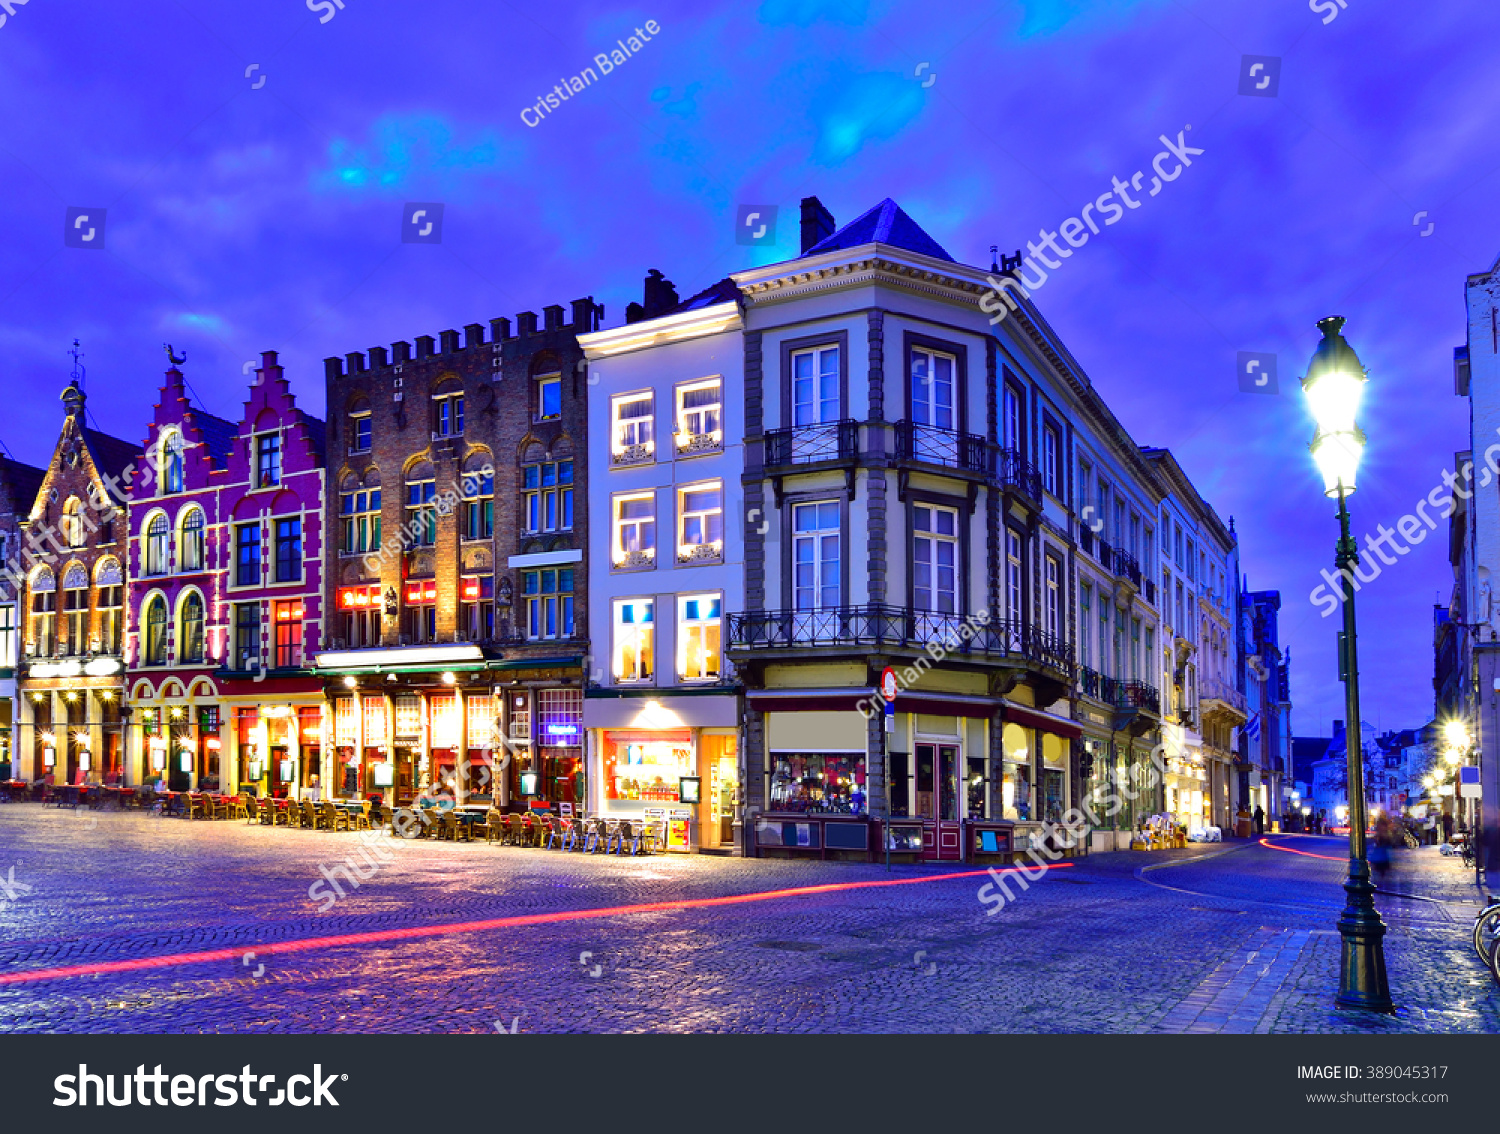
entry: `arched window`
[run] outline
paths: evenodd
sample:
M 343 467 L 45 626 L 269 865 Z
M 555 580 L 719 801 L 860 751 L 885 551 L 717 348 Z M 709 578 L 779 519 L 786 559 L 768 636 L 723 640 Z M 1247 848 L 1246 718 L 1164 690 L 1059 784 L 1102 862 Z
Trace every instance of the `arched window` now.
M 150 666 L 161 666 L 166 664 L 167 605 L 164 597 L 157 595 L 147 605 L 145 622 L 144 657 L 144 664 Z
M 64 625 L 60 652 L 65 656 L 82 655 L 88 651 L 89 608 L 89 578 L 87 570 L 79 562 L 68 566 L 63 578 L 64 606 Z
M 99 631 L 99 651 L 106 655 L 118 656 L 121 652 L 121 629 L 123 622 L 123 604 L 124 600 L 123 573 L 118 560 L 111 557 L 100 561 L 95 568 L 95 582 L 98 587 Z
M 179 546 L 179 568 L 186 573 L 204 570 L 205 552 L 205 520 L 203 511 L 196 507 L 188 509 L 183 520 Z
M 157 512 L 149 519 L 145 540 L 145 557 L 144 574 L 150 576 L 165 575 L 168 569 L 169 524 L 165 513 Z
M 181 434 L 173 430 L 164 437 L 161 445 L 160 466 L 162 491 L 166 494 L 174 494 L 184 491 L 185 483 L 185 469 L 183 440 Z
M 191 591 L 184 596 L 181 609 L 178 659 L 180 664 L 200 664 L 204 661 L 205 645 L 205 624 L 203 600 L 197 592 Z
M 57 581 L 51 570 L 44 567 L 38 570 L 31 582 L 31 618 L 30 635 L 33 645 L 32 653 L 40 657 L 52 657 L 55 651 L 56 638 Z
M 74 548 L 84 546 L 84 526 L 80 500 L 76 497 L 70 497 L 64 504 L 62 514 L 62 536 L 67 547 Z

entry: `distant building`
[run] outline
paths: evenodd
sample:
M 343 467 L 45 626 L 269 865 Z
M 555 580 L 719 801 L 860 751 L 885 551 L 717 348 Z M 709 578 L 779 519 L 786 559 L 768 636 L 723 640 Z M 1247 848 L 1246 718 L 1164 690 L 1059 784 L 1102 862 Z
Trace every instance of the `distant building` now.
M 1241 671 L 1248 699 L 1249 721 L 1240 731 L 1240 806 L 1252 812 L 1258 806 L 1264 810 L 1268 824 L 1281 818 L 1284 797 L 1281 784 L 1288 771 L 1291 702 L 1289 689 L 1290 653 L 1280 647 L 1278 621 L 1281 601 L 1279 591 L 1245 591 L 1240 595 L 1239 626 L 1242 652 Z
M 13 727 L 18 715 L 15 706 L 16 680 L 22 621 L 20 602 L 25 579 L 22 557 L 21 523 L 28 517 L 45 475 L 44 471 L 7 458 L 0 458 L 0 779 L 8 778 L 12 769 Z

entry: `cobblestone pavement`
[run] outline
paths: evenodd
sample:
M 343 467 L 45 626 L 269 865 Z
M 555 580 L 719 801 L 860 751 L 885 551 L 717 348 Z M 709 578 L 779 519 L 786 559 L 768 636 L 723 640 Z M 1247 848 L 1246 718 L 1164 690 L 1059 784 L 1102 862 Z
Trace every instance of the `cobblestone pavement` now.
M 677 856 L 624 859 L 488 846 L 378 839 L 374 874 L 321 911 L 307 890 L 358 852 L 361 836 L 73 811 L 0 805 L 0 1032 L 465 1032 L 648 1031 L 775 1032 L 1500 1031 L 1500 997 L 1468 946 L 1472 902 L 1450 887 L 1462 868 L 1430 851 L 1414 852 L 1398 877 L 1413 894 L 1442 894 L 1441 902 L 1383 896 L 1391 984 L 1402 1009 L 1394 1018 L 1335 1012 L 1330 1003 L 1337 976 L 1342 845 L 1332 840 L 1273 838 L 1301 856 L 1247 843 L 1182 851 L 1099 855 L 1049 872 L 990 917 L 972 868 L 911 867 Z M 180 959 L 166 966 L 17 982 L 24 973 L 67 966 L 108 966 L 171 955 Z M 812 894 L 774 894 L 803 887 L 827 887 Z

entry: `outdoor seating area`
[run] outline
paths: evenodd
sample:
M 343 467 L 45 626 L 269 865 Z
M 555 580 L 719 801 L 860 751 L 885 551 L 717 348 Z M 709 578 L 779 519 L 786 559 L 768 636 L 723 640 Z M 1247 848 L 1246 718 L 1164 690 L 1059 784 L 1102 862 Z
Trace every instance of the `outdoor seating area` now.
M 620 855 L 641 855 L 653 853 L 664 844 L 664 823 L 620 818 L 556 816 L 543 812 L 509 813 L 479 806 L 455 807 L 448 801 L 428 801 L 428 805 L 397 809 L 390 824 L 392 836 L 410 839 L 426 838 L 457 841 L 483 841 L 490 845 Z

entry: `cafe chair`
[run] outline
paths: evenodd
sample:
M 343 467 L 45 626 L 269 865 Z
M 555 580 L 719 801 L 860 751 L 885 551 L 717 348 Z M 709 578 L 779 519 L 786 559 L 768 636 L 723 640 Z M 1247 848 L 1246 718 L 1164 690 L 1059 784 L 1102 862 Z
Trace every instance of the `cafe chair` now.
M 359 810 L 346 813 L 346 819 L 352 830 L 372 830 L 371 819 L 372 806 L 370 800 L 366 800 L 361 803 Z
M 248 795 L 242 794 L 234 797 L 232 803 L 228 804 L 229 814 L 231 818 L 248 820 L 252 818 L 252 805 Z
M 340 830 L 347 831 L 352 830 L 350 813 L 325 800 L 319 807 L 326 829 L 336 832 Z

